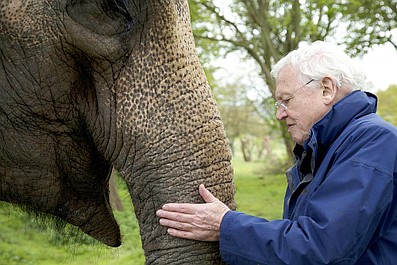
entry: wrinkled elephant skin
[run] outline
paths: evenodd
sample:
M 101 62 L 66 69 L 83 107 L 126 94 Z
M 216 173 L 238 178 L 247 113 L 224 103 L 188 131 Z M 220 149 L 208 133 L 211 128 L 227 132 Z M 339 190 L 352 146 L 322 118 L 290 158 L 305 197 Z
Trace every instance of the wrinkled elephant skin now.
M 234 208 L 234 187 L 228 147 L 221 119 L 196 54 L 190 26 L 187 2 L 178 0 L 46 0 L 2 0 L 0 6 L 0 199 L 56 216 L 78 227 L 86 233 L 110 246 L 117 246 L 121 244 L 119 227 L 114 218 L 109 203 L 109 177 L 112 166 L 119 171 L 127 184 L 139 223 L 147 264 L 220 264 L 218 245 L 178 239 L 168 236 L 164 228 L 159 226 L 154 212 L 167 202 L 202 202 L 198 193 L 199 184 L 204 183 L 217 197 Z

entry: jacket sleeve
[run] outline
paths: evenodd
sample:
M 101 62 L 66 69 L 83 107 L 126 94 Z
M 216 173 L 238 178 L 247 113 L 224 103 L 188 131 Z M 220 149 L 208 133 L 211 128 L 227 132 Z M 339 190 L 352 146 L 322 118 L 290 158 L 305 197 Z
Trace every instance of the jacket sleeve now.
M 368 161 L 347 160 L 335 167 L 327 176 L 322 184 L 316 187 L 307 200 L 307 214 L 299 217 L 293 221 L 287 219 L 272 221 L 247 215 L 242 213 L 229 211 L 224 217 L 221 224 L 220 241 L 220 249 L 223 260 L 228 264 L 266 264 L 270 265 L 285 264 L 303 265 L 312 264 L 355 264 L 367 246 L 379 224 L 390 206 L 393 194 L 393 173 L 389 170 L 371 166 Z

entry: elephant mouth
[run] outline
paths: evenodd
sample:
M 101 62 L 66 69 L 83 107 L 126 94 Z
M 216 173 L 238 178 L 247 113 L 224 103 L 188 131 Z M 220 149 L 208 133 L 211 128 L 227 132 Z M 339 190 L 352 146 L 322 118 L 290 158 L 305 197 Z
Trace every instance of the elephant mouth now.
M 60 217 L 67 222 L 77 227 L 90 236 L 107 245 L 113 247 L 117 247 L 121 245 L 121 235 L 119 226 L 115 219 L 110 206 L 106 200 L 101 202 L 90 200 L 70 199 L 61 207 L 57 208 L 57 210 L 54 214 Z

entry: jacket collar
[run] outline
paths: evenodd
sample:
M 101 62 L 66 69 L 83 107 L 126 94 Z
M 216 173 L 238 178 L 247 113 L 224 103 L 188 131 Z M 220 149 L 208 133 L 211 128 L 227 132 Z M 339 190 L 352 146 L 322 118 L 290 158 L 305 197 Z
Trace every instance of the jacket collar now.
M 308 139 L 303 143 L 303 149 L 307 152 L 311 150 L 316 158 L 316 160 L 324 155 L 317 152 L 320 150 L 325 153 L 331 143 L 335 141 L 337 137 L 341 134 L 345 127 L 353 120 L 368 114 L 376 112 L 377 104 L 377 100 L 376 96 L 368 92 L 357 90 L 349 94 L 336 103 L 326 115 L 311 127 Z M 302 147 L 296 146 L 296 151 L 303 152 Z

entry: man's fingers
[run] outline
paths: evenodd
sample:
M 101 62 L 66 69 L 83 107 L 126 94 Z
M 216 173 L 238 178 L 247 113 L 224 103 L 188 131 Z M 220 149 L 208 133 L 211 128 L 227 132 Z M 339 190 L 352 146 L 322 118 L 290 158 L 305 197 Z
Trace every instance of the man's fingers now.
M 162 209 L 166 211 L 177 212 L 189 214 L 193 214 L 202 206 L 199 204 L 179 203 L 167 203 L 162 206 Z M 202 197 L 206 203 L 210 203 L 214 202 L 219 201 L 215 196 L 213 196 L 211 192 L 207 189 L 205 187 L 202 183 L 199 187 L 199 192 Z
M 176 221 L 176 220 L 162 218 L 162 219 L 159 220 L 160 224 L 167 227 L 176 229 L 182 231 L 191 231 L 192 229 L 192 225 L 189 223 L 185 223 L 180 221 Z
M 197 207 L 198 206 L 194 204 L 180 203 L 167 203 L 162 206 L 162 209 L 166 211 L 183 213 L 190 214 L 196 213 L 195 212 Z
M 182 231 L 177 229 L 169 228 L 168 227 L 167 232 L 168 234 L 172 236 L 187 239 L 200 240 L 200 238 L 195 234 L 191 232 L 187 231 Z
M 169 220 L 173 220 L 177 222 L 183 222 L 188 223 L 186 222 L 191 222 L 192 220 L 193 215 L 181 213 L 179 212 L 175 212 L 159 209 L 156 213 L 157 216 L 161 218 L 164 218 Z
M 217 201 L 219 200 L 214 196 L 212 194 L 208 189 L 207 190 L 203 184 L 202 183 L 199 187 L 199 192 L 202 197 L 206 203 L 211 203 Z
M 173 203 L 164 204 L 155 214 L 160 218 L 160 224 L 164 226 L 168 227 L 168 233 L 172 236 L 188 239 L 192 239 L 204 241 L 219 241 L 219 228 L 223 215 L 230 209 L 214 196 L 210 191 L 206 189 L 204 185 L 199 185 L 199 192 L 206 203 L 197 204 Z

